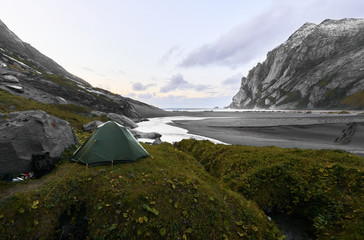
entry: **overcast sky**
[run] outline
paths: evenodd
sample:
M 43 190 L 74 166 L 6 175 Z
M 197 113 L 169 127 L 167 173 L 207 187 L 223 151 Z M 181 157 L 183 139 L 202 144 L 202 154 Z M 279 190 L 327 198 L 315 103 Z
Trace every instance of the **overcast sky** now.
M 265 60 L 266 53 L 286 40 L 296 30 L 306 22 L 319 23 L 328 18 L 337 19 L 350 17 L 357 18 L 364 18 L 364 0 L 307 0 L 303 1 L 281 0 L 256 0 L 252 1 L 236 0 L 63 0 L 0 0 L 0 19 L 18 36 L 58 63 L 70 72 L 84 79 L 95 86 L 163 108 L 182 107 L 223 107 L 229 105 L 240 86 L 240 80 L 256 64 Z

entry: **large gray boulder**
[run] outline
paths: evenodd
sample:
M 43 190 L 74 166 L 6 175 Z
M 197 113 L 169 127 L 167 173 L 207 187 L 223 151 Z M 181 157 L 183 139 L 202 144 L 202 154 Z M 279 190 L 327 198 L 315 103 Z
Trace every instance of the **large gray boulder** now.
M 119 124 L 124 126 L 125 127 L 133 129 L 138 127 L 138 125 L 132 120 L 125 116 L 116 114 L 117 113 L 108 113 L 106 117 L 113 121 Z
M 52 158 L 59 157 L 61 156 L 65 148 L 66 148 L 73 144 L 77 144 L 78 140 L 73 131 L 69 123 L 56 117 L 49 115 L 43 111 L 38 111 L 32 110 L 30 111 L 14 112 L 0 118 L 0 175 L 4 175 L 10 173 L 16 173 L 30 171 L 34 168 L 31 161 L 32 154 L 36 154 L 44 151 L 49 152 Z

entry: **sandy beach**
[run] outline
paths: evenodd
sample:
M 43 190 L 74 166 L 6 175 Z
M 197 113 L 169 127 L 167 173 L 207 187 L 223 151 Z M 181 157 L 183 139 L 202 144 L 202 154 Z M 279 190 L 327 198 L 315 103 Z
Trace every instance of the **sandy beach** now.
M 364 156 L 364 115 L 360 113 L 342 114 L 337 113 L 319 112 L 310 113 L 302 112 L 215 112 L 205 111 L 207 112 L 178 112 L 178 115 L 200 117 L 207 117 L 207 119 L 197 120 L 181 120 L 173 121 L 171 125 L 180 127 L 186 129 L 190 133 L 216 139 L 229 144 L 233 144 L 255 146 L 274 146 L 286 148 L 321 149 L 339 149 Z

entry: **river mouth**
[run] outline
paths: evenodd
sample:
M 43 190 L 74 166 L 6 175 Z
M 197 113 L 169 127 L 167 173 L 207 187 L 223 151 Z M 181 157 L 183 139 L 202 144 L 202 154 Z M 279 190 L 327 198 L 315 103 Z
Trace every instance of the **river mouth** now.
M 277 225 L 282 232 L 285 236 L 285 240 L 314 240 L 314 231 L 312 225 L 312 224 L 308 219 L 301 216 L 295 216 L 289 215 L 282 213 L 273 213 L 269 214 L 269 216 Z

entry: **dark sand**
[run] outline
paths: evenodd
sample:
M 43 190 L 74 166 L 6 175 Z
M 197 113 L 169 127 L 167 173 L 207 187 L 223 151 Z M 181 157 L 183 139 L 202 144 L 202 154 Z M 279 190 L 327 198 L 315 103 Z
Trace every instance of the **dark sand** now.
M 354 153 L 359 155 L 364 156 L 364 114 L 353 114 L 306 113 L 288 112 L 178 112 L 184 116 L 208 117 L 207 119 L 201 120 L 184 120 L 174 121 L 172 125 L 187 129 L 189 133 L 216 139 L 229 144 L 256 146 L 274 146 L 286 148 L 321 149 L 339 149 Z

